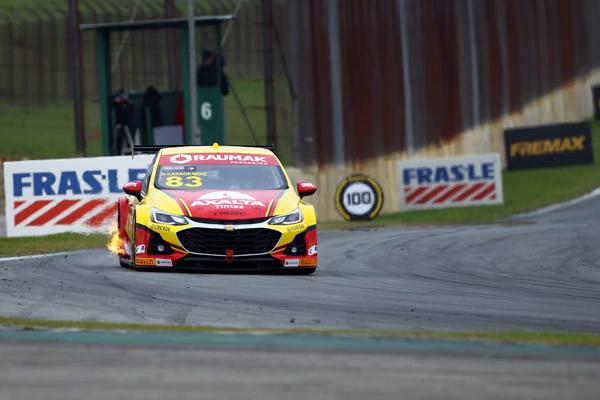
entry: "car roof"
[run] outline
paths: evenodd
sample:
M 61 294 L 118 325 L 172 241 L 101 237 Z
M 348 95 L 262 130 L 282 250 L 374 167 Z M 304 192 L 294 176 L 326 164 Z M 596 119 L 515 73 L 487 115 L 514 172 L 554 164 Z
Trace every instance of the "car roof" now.
M 228 146 L 213 146 L 189 146 L 173 147 L 163 148 L 161 151 L 161 155 L 170 155 L 184 153 L 190 154 L 199 153 L 227 153 L 250 154 L 270 155 L 274 156 L 273 152 L 267 149 L 258 147 L 229 146 Z

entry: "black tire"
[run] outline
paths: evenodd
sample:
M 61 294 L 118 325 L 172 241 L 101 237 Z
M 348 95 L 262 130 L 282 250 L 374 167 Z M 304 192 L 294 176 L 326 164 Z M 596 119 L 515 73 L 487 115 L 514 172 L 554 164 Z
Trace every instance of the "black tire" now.
M 121 267 L 126 268 L 131 268 L 130 264 L 122 260 L 124 259 L 120 258 L 119 259 L 119 263 Z
M 130 260 L 131 258 L 131 263 L 130 267 L 135 270 L 136 254 L 136 214 L 134 209 L 134 211 L 132 220 L 133 228 L 133 236 L 130 241 L 131 251 Z
M 300 269 L 292 270 L 288 270 L 287 272 L 293 275 L 308 275 L 313 274 L 316 270 L 316 268 L 302 268 Z

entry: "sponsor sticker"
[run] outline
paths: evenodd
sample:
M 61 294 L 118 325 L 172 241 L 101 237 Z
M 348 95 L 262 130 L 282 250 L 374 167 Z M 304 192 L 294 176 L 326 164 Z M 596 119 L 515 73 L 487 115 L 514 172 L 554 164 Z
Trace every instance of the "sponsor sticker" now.
M 356 174 L 345 178 L 338 186 L 336 192 L 336 207 L 339 213 L 347 220 L 370 220 L 376 217 L 379 213 L 383 205 L 383 191 L 380 185 L 373 179 L 365 175 Z
M 275 157 L 271 155 L 255 154 L 221 153 L 214 154 L 206 153 L 197 153 L 193 154 L 185 153 L 169 155 L 163 155 L 160 161 L 160 165 L 175 165 L 198 164 L 218 164 L 241 165 L 278 165 Z
M 157 258 L 156 261 L 156 265 L 159 266 L 173 266 L 172 260 L 170 259 L 161 259 Z
M 318 262 L 317 259 L 302 259 L 300 262 L 300 266 L 303 267 L 316 267 Z
M 171 228 L 167 226 L 165 226 L 153 224 L 150 227 L 151 230 L 158 231 L 170 232 L 171 230 Z
M 264 203 L 247 194 L 233 191 L 215 191 L 203 195 L 199 197 L 193 202 L 190 205 L 190 207 L 201 207 L 212 206 L 217 209 L 243 209 L 246 207 L 267 207 Z
M 308 254 L 309 256 L 312 255 L 316 255 L 317 253 L 317 245 L 315 245 L 311 246 L 308 250 Z
M 286 259 L 284 263 L 284 267 L 298 267 L 300 264 L 300 260 L 298 259 Z
M 146 253 L 146 246 L 143 244 L 136 246 L 136 254 Z
M 136 265 L 147 266 L 152 266 L 156 265 L 156 259 L 154 258 L 136 258 L 135 261 Z
M 296 232 L 298 231 L 302 231 L 306 229 L 306 226 L 303 224 L 299 225 L 289 227 L 286 229 L 288 233 Z

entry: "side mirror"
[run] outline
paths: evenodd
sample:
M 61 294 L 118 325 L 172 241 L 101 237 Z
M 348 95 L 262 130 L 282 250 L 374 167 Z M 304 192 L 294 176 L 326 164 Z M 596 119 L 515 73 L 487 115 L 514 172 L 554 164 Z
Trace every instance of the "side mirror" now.
M 141 196 L 142 181 L 133 181 L 126 183 L 122 188 L 123 190 L 126 194 L 134 196 L 139 199 Z
M 297 190 L 298 194 L 301 198 L 307 196 L 313 195 L 317 190 L 317 186 L 310 182 L 301 181 L 297 181 Z

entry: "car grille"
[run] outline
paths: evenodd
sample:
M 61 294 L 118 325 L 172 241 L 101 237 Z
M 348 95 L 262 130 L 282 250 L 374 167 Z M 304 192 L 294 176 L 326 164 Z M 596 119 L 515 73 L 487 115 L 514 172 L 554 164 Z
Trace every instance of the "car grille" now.
M 281 233 L 274 230 L 262 228 L 248 229 L 239 229 L 232 231 L 226 231 L 223 229 L 199 228 L 191 228 L 178 232 L 178 237 L 181 243 L 186 250 L 192 253 L 219 255 L 226 255 L 226 249 L 233 249 L 234 255 L 264 254 L 269 252 L 275 247 L 281 236 Z
M 198 223 L 212 224 L 216 224 L 229 225 L 227 224 L 235 225 L 252 224 L 261 223 L 269 219 L 271 217 L 265 217 L 250 219 L 233 220 L 217 219 L 202 218 L 188 217 L 188 219 Z

